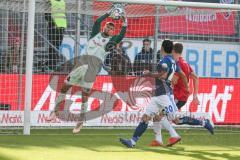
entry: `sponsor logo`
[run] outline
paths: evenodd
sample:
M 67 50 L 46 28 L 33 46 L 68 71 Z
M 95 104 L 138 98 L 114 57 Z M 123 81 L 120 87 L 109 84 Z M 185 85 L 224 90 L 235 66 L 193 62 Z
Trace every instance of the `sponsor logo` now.
M 88 106 L 85 110 L 86 120 L 94 119 L 112 111 L 120 111 L 124 112 L 135 111 L 144 111 L 144 110 L 149 102 L 152 95 L 152 85 L 153 85 L 151 81 L 145 78 L 141 77 L 142 78 L 133 78 L 131 81 L 127 82 L 124 88 L 116 88 L 116 82 L 104 82 L 104 78 L 99 82 L 102 86 L 100 90 L 93 89 L 88 99 Z M 54 76 L 50 82 L 53 85 L 48 85 L 39 99 L 34 108 L 34 111 L 41 110 L 47 103 L 49 110 L 53 110 L 56 104 L 56 99 L 58 95 L 56 90 L 59 80 L 59 76 Z M 81 91 L 71 91 L 66 94 L 65 98 L 65 102 L 63 105 L 63 116 L 61 116 L 61 120 L 68 120 L 69 116 L 68 114 L 79 114 L 82 108 L 82 100 Z M 119 82 L 119 79 L 115 79 Z
M 107 76 L 98 76 L 94 86 L 95 90 L 92 91 L 88 102 L 88 107 L 86 111 L 87 115 L 87 120 L 93 120 L 94 124 L 106 124 L 111 122 L 114 123 L 118 122 L 125 125 L 125 122 L 134 121 L 133 118 L 125 118 L 126 114 L 130 115 L 134 112 L 144 113 L 144 112 L 150 101 L 152 94 L 153 82 L 150 80 L 142 77 L 138 78 L 134 77 L 126 77 L 128 78 L 116 77 L 115 78 Z M 238 94 L 239 88 L 239 79 L 222 79 L 200 78 L 199 94 L 198 95 L 201 104 L 196 106 L 191 102 L 193 98 L 191 94 L 187 103 L 182 109 L 183 112 L 208 113 L 212 118 L 215 123 L 229 124 L 240 123 L 239 114 L 239 110 L 235 108 L 239 102 L 239 98 Z M 32 115 L 35 115 L 32 119 L 33 124 L 39 124 L 44 123 L 44 125 L 49 125 L 45 120 L 50 114 L 49 110 L 53 110 L 60 86 L 63 82 L 64 76 L 55 76 L 51 78 L 50 85 L 48 80 L 51 76 L 43 75 L 34 75 L 33 79 L 34 83 L 39 85 L 33 85 L 33 100 Z M 55 122 L 56 124 L 63 124 L 62 121 L 73 122 L 78 121 L 82 103 L 81 90 L 72 89 L 67 94 L 64 102 L 62 106 L 68 106 L 63 114 L 64 119 L 60 119 Z M 20 113 L 16 111 L 2 111 L 0 114 L 0 125 L 17 125 L 23 123 L 23 112 Z M 2 96 L 0 99 L 2 103 L 10 104 L 12 109 L 17 108 L 14 101 L 5 101 L 11 99 L 6 96 Z M 3 93 L 3 95 L 11 95 L 10 93 L 17 92 L 11 88 L 8 92 Z M 16 78 L 11 76 L 12 80 Z M 42 81 L 34 81 L 37 79 Z M 10 84 L 6 83 L 6 85 L 11 85 Z
M 200 102 L 201 104 L 194 108 L 194 111 L 191 107 L 190 109 L 190 103 L 192 102 L 193 96 L 191 95 L 188 100 L 187 104 L 182 109 L 182 111 L 201 112 L 205 112 L 209 113 L 210 116 L 215 118 L 216 122 L 224 122 L 225 120 L 227 111 L 228 111 L 229 103 L 232 99 L 232 94 L 234 90 L 234 87 L 232 86 L 225 86 L 224 89 L 223 93 L 217 92 L 217 85 L 213 85 L 210 93 L 200 93 L 199 96 Z
M 186 13 L 189 13 L 185 15 L 187 16 L 185 16 L 187 21 L 194 22 L 211 22 L 216 21 L 217 17 L 216 13 L 213 11 L 204 10 L 200 9 L 193 9 L 187 8 L 186 11 Z
M 4 113 L 0 115 L 0 123 L 2 124 L 6 123 L 4 124 L 21 124 L 22 122 L 22 115 L 20 114 L 13 114 L 10 112 L 6 113 Z

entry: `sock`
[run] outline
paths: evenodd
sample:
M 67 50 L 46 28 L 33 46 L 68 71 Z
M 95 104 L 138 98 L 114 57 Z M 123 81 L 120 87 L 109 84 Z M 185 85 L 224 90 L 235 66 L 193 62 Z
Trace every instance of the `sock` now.
M 85 113 L 86 113 L 88 105 L 88 102 L 83 102 L 85 103 L 82 103 L 80 114 L 80 120 L 79 121 L 81 122 L 86 121 Z
M 54 111 L 57 112 L 59 111 L 59 108 L 61 103 L 65 98 L 65 93 L 60 93 L 56 99 L 55 104 Z
M 133 136 L 131 140 L 133 142 L 134 141 L 135 143 L 135 144 L 133 143 L 135 145 L 137 141 L 138 141 L 141 136 L 146 130 L 148 126 L 148 123 L 144 122 L 140 122 L 136 129 L 135 130 Z
M 156 121 L 158 122 L 153 122 L 153 130 L 155 134 L 155 140 L 159 142 L 159 143 L 163 143 L 162 139 L 162 135 L 161 132 L 162 126 L 160 122 L 161 121 Z
M 163 117 L 161 121 L 160 121 L 163 127 L 167 130 L 168 130 L 171 137 L 180 137 L 175 130 L 166 117 Z
M 180 125 L 184 124 L 193 125 L 202 125 L 202 121 L 197 119 L 186 116 L 179 119 L 180 124 L 179 122 Z
M 88 103 L 89 102 L 86 102 L 82 103 L 81 109 L 81 113 L 85 113 L 87 111 Z

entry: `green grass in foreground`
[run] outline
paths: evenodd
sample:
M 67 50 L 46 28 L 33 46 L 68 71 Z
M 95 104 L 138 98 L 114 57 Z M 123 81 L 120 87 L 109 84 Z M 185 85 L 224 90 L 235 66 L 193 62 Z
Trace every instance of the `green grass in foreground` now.
M 222 132 L 218 132 L 213 136 L 206 131 L 196 130 L 178 130 L 178 131 L 182 137 L 182 141 L 178 144 L 172 147 L 167 148 L 157 147 L 150 147 L 148 145 L 153 138 L 152 130 L 148 130 L 142 137 L 142 138 L 134 149 L 130 149 L 126 148 L 119 143 L 118 138 L 123 137 L 127 138 L 131 137 L 133 130 L 109 130 L 83 129 L 79 135 L 72 135 L 70 130 L 63 129 L 61 130 L 32 130 L 32 131 L 30 136 L 16 135 L 0 135 L 0 160 L 162 160 L 160 159 L 169 160 L 240 160 L 240 133 L 228 131 Z M 167 140 L 168 136 L 166 132 L 163 133 L 164 139 Z

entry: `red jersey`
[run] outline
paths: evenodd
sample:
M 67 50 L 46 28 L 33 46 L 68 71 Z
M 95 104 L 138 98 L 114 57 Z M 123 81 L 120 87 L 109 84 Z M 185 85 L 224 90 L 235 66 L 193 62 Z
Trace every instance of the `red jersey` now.
M 179 101 L 187 101 L 188 97 L 189 97 L 189 93 L 187 91 L 183 81 L 182 78 L 180 78 L 178 74 L 179 73 L 175 73 L 175 75 L 179 77 L 177 84 L 175 85 L 174 86 L 174 95 L 175 99 L 177 99 Z M 187 78 L 187 79 L 189 83 L 189 79 L 190 75 L 193 71 L 193 70 L 189 64 L 182 58 L 184 57 L 180 57 L 178 62 L 177 63 L 178 65 L 185 74 Z

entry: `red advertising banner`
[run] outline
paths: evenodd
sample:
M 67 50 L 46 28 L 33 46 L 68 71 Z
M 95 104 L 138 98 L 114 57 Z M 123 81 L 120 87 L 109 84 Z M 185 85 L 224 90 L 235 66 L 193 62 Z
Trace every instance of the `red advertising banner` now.
M 97 111 L 102 104 L 109 106 L 112 106 L 112 110 L 116 112 L 123 113 L 133 111 L 143 111 L 148 105 L 151 95 L 151 91 L 154 80 L 141 77 L 122 77 L 98 76 L 92 91 L 88 102 L 89 106 L 88 110 L 93 110 Z M 200 105 L 195 106 L 191 103 L 192 99 L 192 95 L 190 96 L 186 105 L 182 109 L 183 112 L 187 111 L 194 112 L 207 112 L 213 119 L 214 123 L 229 124 L 240 124 L 240 91 L 240 79 L 224 79 L 204 78 L 200 78 L 199 85 L 199 93 Z M 32 110 L 39 111 L 46 111 L 54 108 L 56 97 L 65 77 L 64 76 L 34 75 L 33 78 L 32 101 Z M 19 85 L 18 83 L 19 79 L 17 75 L 0 74 L 0 104 L 10 105 L 12 110 L 23 110 L 24 102 L 24 90 L 25 78 L 21 85 L 23 86 L 21 93 L 19 90 Z M 81 107 L 81 91 L 79 88 L 75 87 L 67 94 L 65 99 L 73 102 L 70 107 L 72 110 L 79 110 Z M 18 101 L 20 97 L 21 101 Z
M 233 35 L 236 33 L 235 24 L 235 13 L 230 11 L 224 11 L 218 12 L 213 9 L 201 9 L 195 8 L 177 7 L 163 6 L 160 8 L 159 21 L 160 23 L 159 28 L 160 32 L 171 33 L 185 34 L 216 35 Z M 155 19 L 154 15 L 156 14 L 156 7 L 153 5 L 138 5 L 133 4 L 125 6 L 126 13 L 128 17 L 128 27 L 126 35 L 127 38 L 136 37 L 146 37 L 153 36 L 155 32 Z M 111 7 L 111 4 L 106 2 L 94 2 L 93 9 L 98 12 L 100 11 L 105 12 Z M 119 32 L 121 24 L 120 20 L 113 20 L 109 17 L 106 21 L 112 21 L 117 24 L 115 35 Z
M 126 13 L 130 13 L 133 14 L 130 19 L 129 17 L 128 20 L 127 34 L 124 36 L 129 38 L 136 37 L 146 37 L 153 36 L 155 31 L 155 17 L 153 16 L 156 11 L 156 7 L 153 5 L 145 5 L 131 4 L 133 5 L 129 5 L 125 6 L 125 9 Z M 93 11 L 99 12 L 100 11 L 104 13 L 104 12 L 108 11 L 112 4 L 108 2 L 100 2 L 94 1 L 93 6 Z M 115 34 L 118 34 L 120 30 L 122 25 L 122 21 L 120 20 L 114 20 L 111 18 L 107 18 L 102 24 L 102 28 L 105 24 L 105 23 L 110 21 L 114 23 L 116 27 L 115 28 Z M 139 13 L 145 15 L 143 16 L 139 16 L 138 17 Z M 97 17 L 95 15 L 94 19 L 95 21 Z
M 216 13 L 216 11 L 212 10 L 200 9 L 192 8 L 194 9 L 188 8 L 176 8 L 175 12 L 184 13 L 179 15 L 177 14 L 174 16 L 161 16 L 160 19 L 160 31 L 163 32 L 171 33 L 190 34 L 195 34 L 208 35 L 206 34 L 215 35 L 233 35 L 236 33 L 235 28 L 235 16 L 234 12 L 224 12 Z M 166 14 L 168 12 L 166 8 L 162 8 L 161 12 Z
M 129 18 L 128 21 L 127 31 L 125 35 L 125 37 L 131 38 L 138 37 L 148 37 L 153 36 L 154 32 L 154 30 L 155 18 L 152 16 L 147 16 L 147 17 Z M 102 22 L 101 28 L 102 31 L 104 26 L 105 26 L 106 22 L 112 22 L 115 24 L 115 28 L 114 35 L 115 35 L 119 34 L 122 26 L 122 20 L 114 20 L 110 18 L 108 18 Z M 94 20 L 98 19 L 96 18 L 98 17 L 94 17 Z

